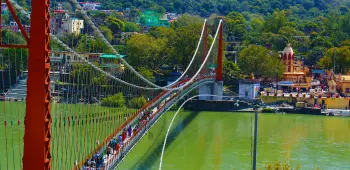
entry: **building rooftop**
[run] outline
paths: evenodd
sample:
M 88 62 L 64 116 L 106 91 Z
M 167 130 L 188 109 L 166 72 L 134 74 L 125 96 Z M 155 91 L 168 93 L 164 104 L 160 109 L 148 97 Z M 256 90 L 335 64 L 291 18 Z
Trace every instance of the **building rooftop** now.
M 284 56 L 286 53 L 287 57 L 289 54 L 292 55 L 294 54 L 293 50 L 290 43 L 289 45 L 288 43 L 288 46 L 284 48 L 283 52 L 282 53 Z
M 112 54 L 103 54 L 99 57 L 102 58 L 111 58 L 115 59 L 120 58 L 124 58 L 125 56 L 126 55 L 121 55 L 117 56 Z

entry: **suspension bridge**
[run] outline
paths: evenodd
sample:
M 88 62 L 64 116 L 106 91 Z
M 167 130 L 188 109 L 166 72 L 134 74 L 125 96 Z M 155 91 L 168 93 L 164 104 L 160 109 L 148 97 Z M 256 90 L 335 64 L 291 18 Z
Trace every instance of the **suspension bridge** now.
M 194 93 L 213 95 L 213 97 L 201 97 L 206 100 L 220 100 L 223 90 L 222 76 L 223 28 L 222 19 L 215 27 L 215 34 L 209 34 L 207 21 L 205 19 L 197 46 L 191 60 L 178 79 L 166 86 L 162 87 L 147 79 L 129 64 L 121 56 L 106 39 L 87 13 L 81 7 L 76 0 L 71 0 L 78 15 L 82 16 L 87 26 L 86 30 L 91 36 L 93 40 L 97 39 L 106 44 L 108 49 L 101 49 L 93 43 L 79 51 L 76 43 L 66 43 L 62 40 L 62 36 L 54 33 L 50 27 L 50 0 L 32 1 L 30 14 L 13 0 L 5 0 L 6 4 L 18 26 L 21 34 L 25 41 L 20 42 L 14 38 L 5 39 L 1 37 L 0 51 L 1 59 L 3 100 L 0 104 L 1 113 L 0 120 L 4 122 L 0 130 L 3 142 L 0 151 L 0 169 L 83 169 L 91 166 L 98 169 L 115 169 L 153 125 L 157 123 L 158 119 L 179 101 L 194 95 Z M 104 52 L 104 50 L 111 51 L 116 59 L 104 61 L 111 65 L 115 65 L 114 69 L 102 67 L 102 63 L 91 59 L 90 55 Z M 25 31 L 23 24 L 30 22 L 30 32 Z M 67 42 L 75 42 L 74 37 Z M 209 36 L 213 39 L 209 45 Z M 208 66 L 217 65 L 214 69 Z M 49 44 L 55 43 L 55 47 Z

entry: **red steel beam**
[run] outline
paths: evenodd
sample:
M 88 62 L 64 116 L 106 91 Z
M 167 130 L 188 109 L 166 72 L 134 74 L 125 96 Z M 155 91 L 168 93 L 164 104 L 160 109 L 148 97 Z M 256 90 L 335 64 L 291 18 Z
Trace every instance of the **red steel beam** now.
M 28 45 L 23 45 L 9 44 L 0 44 L 0 48 L 28 48 Z
M 47 170 L 51 169 L 51 160 L 50 147 L 51 135 L 50 131 L 52 119 L 51 120 L 50 105 L 50 99 L 51 97 L 49 92 L 50 88 L 50 63 L 49 54 L 50 50 L 49 43 L 50 39 L 49 34 L 50 34 L 49 25 L 49 4 L 50 0 L 33 0 L 32 5 L 31 24 L 30 33 L 31 37 L 29 43 L 28 71 L 27 90 L 26 109 L 25 124 L 24 145 L 23 168 L 25 170 Z
M 7 5 L 9 9 L 9 10 L 11 13 L 17 24 L 18 25 L 23 37 L 24 37 L 25 41 L 26 39 L 27 45 L 29 42 L 29 36 L 28 38 L 27 34 L 22 25 L 20 22 L 20 21 L 10 2 L 8 1 L 10 0 L 5 0 L 5 2 Z M 32 11 L 33 13 L 33 10 Z
M 217 64 L 218 64 L 216 72 L 216 80 L 218 81 L 222 81 L 222 71 L 223 63 L 222 59 L 223 55 L 223 23 L 221 23 L 219 29 L 220 29 L 219 32 L 219 42 Z

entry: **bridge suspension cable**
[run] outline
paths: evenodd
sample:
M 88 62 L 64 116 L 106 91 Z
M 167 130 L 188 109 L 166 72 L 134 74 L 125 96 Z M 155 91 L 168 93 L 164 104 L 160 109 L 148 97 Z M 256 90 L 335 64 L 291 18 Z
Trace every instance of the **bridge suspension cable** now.
M 206 19 L 205 19 L 202 30 L 201 32 L 202 32 L 195 52 L 188 66 L 182 75 L 176 80 L 172 83 L 163 87 L 161 87 L 151 82 L 143 76 L 140 74 L 130 65 L 122 58 L 120 57 L 120 60 L 128 67 L 140 78 L 144 81 L 148 83 L 149 85 L 165 90 L 170 87 L 174 84 L 181 80 L 181 79 L 186 73 L 190 67 L 193 62 L 196 55 L 198 51 L 204 32 L 207 21 Z M 101 31 L 99 30 L 86 13 L 81 7 L 79 3 L 75 0 L 71 0 L 72 2 L 78 10 L 83 16 L 83 17 L 93 29 L 93 30 L 98 37 L 102 39 L 104 43 L 108 45 L 108 46 L 112 51 L 115 55 L 120 56 L 120 54 L 119 54 L 107 40 L 103 35 Z
M 196 55 L 197 55 L 200 44 L 202 40 L 207 20 L 205 19 L 203 26 L 201 35 L 197 45 L 197 47 L 191 60 L 189 64 L 185 70 L 177 80 L 176 80 L 170 84 L 164 87 L 161 87 L 151 82 L 145 78 L 140 74 L 131 66 L 123 59 L 120 57 L 120 60 L 140 78 L 152 86 L 156 87 L 155 88 L 151 87 L 141 87 L 124 81 L 114 76 L 107 72 L 106 72 L 87 60 L 79 54 L 74 50 L 62 42 L 58 37 L 53 34 L 50 34 L 50 37 L 65 49 L 72 53 L 91 66 L 95 69 L 98 70 L 107 76 L 117 81 L 136 88 L 152 90 L 158 90 L 158 89 L 174 91 L 172 90 L 180 90 L 181 88 L 182 87 L 176 88 L 168 88 L 170 87 L 174 84 L 181 80 L 186 74 L 187 72 L 191 67 Z M 72 1 L 83 15 L 85 20 L 87 20 L 90 25 L 94 30 L 95 34 L 97 34 L 108 46 L 113 52 L 115 55 L 119 56 L 121 55 L 117 52 L 105 38 L 102 34 L 100 30 L 98 29 L 78 3 L 74 0 L 72 0 Z M 21 7 L 13 0 L 9 0 L 12 5 L 29 19 L 30 19 L 30 15 Z M 192 77 L 196 78 L 194 77 L 198 75 L 198 74 Z M 209 51 L 208 54 L 210 53 Z M 203 64 L 205 63 L 204 61 Z
M 103 67 L 102 63 L 96 64 L 92 61 L 86 58 L 92 53 L 101 53 L 105 50 L 97 45 L 97 43 L 85 43 L 82 49 L 78 50 L 76 41 L 76 37 L 69 38 L 66 44 L 53 33 L 49 34 L 52 40 L 69 52 L 75 63 L 63 61 L 66 56 L 57 61 L 56 54 L 60 53 L 65 55 L 69 53 L 54 51 L 60 48 L 53 45 L 51 48 L 52 54 L 50 58 L 56 64 L 52 64 L 50 72 L 51 77 L 47 80 L 50 85 L 52 98 L 46 99 L 51 103 L 50 107 L 52 112 L 51 141 L 52 160 L 51 165 L 52 169 L 70 169 L 73 167 L 81 167 L 86 159 L 91 160 L 96 153 L 101 156 L 106 155 L 109 143 L 115 138 L 122 134 L 124 130 L 130 127 L 135 127 L 135 123 L 139 122 L 141 112 L 148 112 L 154 109 L 160 108 L 164 103 L 173 101 L 170 95 L 181 92 L 186 88 L 193 83 L 198 83 L 200 78 L 202 78 L 210 73 L 204 67 L 215 62 L 216 55 L 214 46 L 217 44 L 218 30 L 209 50 L 205 55 L 205 58 L 196 57 L 202 44 L 203 39 L 201 37 L 197 47 L 195 53 L 186 69 L 185 73 L 181 75 L 183 77 L 186 72 L 191 75 L 182 81 L 177 82 L 161 88 L 152 86 L 134 73 L 132 68 L 127 66 L 123 69 L 119 61 L 116 64 L 113 58 L 109 64 L 121 66 L 117 68 L 111 66 L 107 68 Z M 9 123 L 11 119 L 10 115 L 14 115 L 12 110 L 17 110 L 18 118 L 14 119 L 11 123 L 18 121 L 18 133 L 14 132 L 14 138 L 7 137 L 6 151 L 8 163 L 3 164 L 11 167 L 12 162 L 11 156 L 15 156 L 10 152 L 16 152 L 16 139 L 17 135 L 19 140 L 23 133 L 22 123 L 24 119 L 23 102 L 12 103 L 15 101 L 24 101 L 26 97 L 26 85 L 27 79 L 24 75 L 20 81 L 16 81 L 9 87 L 3 88 L 3 92 L 6 93 L 5 98 L 12 101 L 4 102 L 3 105 L 5 118 L 0 117 L 5 123 L 4 128 L 9 128 Z M 16 68 L 16 73 L 11 72 L 8 74 L 15 75 L 24 74 L 29 66 L 21 66 L 26 62 L 23 60 L 17 61 L 18 56 L 13 64 Z M 10 0 L 17 9 L 30 17 L 15 1 Z M 13 51 L 2 51 L 2 54 L 10 55 Z M 82 41 L 90 42 L 90 37 L 86 36 Z M 214 82 L 213 77 L 206 81 Z M 18 140 L 19 145 L 21 149 L 22 141 Z M 12 133 L 5 130 L 7 136 Z M 15 90 L 22 90 L 21 95 Z M 121 150 L 113 149 L 116 153 Z M 219 28 L 223 22 L 220 20 Z M 31 95 L 36 95 L 32 90 Z M 86 28 L 88 34 L 90 28 Z M 204 30 L 200 36 L 203 37 Z M 12 62 L 9 59 L 5 62 Z M 22 56 L 27 56 L 24 52 Z M 76 55 L 78 60 L 74 59 Z M 10 68 L 11 64 L 7 64 Z M 15 139 L 12 145 L 10 144 Z M 3 63 L 2 66 L 7 65 Z

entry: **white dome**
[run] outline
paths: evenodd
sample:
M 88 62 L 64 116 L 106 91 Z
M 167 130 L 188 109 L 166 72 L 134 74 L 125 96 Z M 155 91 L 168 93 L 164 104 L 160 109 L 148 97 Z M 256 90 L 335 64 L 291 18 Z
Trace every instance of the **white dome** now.
M 288 46 L 284 48 L 283 53 L 284 55 L 285 53 L 288 57 L 290 53 L 292 57 L 294 53 L 292 48 L 290 44 L 288 44 Z

